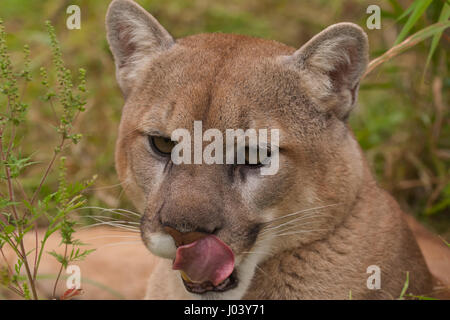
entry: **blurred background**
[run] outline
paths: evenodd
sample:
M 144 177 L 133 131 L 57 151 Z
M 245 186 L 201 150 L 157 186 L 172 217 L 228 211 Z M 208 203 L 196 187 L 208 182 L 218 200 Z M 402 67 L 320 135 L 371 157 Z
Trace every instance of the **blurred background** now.
M 450 242 L 450 175 L 449 62 L 450 34 L 447 30 L 442 37 L 429 66 L 425 71 L 425 64 L 430 48 L 430 40 L 422 42 L 398 57 L 387 62 L 373 72 L 362 82 L 359 97 L 359 105 L 350 119 L 350 123 L 381 185 L 397 199 L 404 210 L 414 215 L 431 229 Z M 123 100 L 116 82 L 114 64 L 105 36 L 104 18 L 109 1 L 97 1 L 81 0 L 61 1 L 0 0 L 0 14 L 8 34 L 8 44 L 14 61 L 21 61 L 23 44 L 30 45 L 32 73 L 37 76 L 41 65 L 51 65 L 51 54 L 44 22 L 49 19 L 55 27 L 68 68 L 74 71 L 83 66 L 87 71 L 87 110 L 78 117 L 75 130 L 84 136 L 81 142 L 67 150 L 68 180 L 84 180 L 98 174 L 97 182 L 85 192 L 90 206 L 133 209 L 123 194 L 114 169 L 114 148 Z M 407 19 L 398 19 L 413 1 L 308 0 L 234 0 L 218 1 L 196 0 L 137 0 L 141 5 L 156 17 L 175 38 L 197 33 L 212 32 L 238 33 L 276 40 L 297 48 L 325 27 L 337 22 L 350 21 L 362 26 L 369 35 L 371 60 L 377 57 L 392 47 Z M 40 98 L 43 89 L 38 80 L 29 84 L 25 99 L 31 105 L 28 113 L 29 123 L 22 137 L 22 152 L 40 163 L 28 168 L 22 181 L 25 189 L 34 190 L 41 175 L 33 174 L 33 170 L 42 170 L 58 141 L 53 127 L 54 119 L 50 106 Z M 444 1 L 434 0 L 412 29 L 411 33 L 420 30 L 438 20 Z M 81 30 L 68 30 L 66 26 L 66 7 L 76 3 L 81 9 Z M 373 4 L 381 6 L 381 29 L 367 30 L 366 25 L 367 7 Z M 51 176 L 47 189 L 57 185 L 57 176 Z

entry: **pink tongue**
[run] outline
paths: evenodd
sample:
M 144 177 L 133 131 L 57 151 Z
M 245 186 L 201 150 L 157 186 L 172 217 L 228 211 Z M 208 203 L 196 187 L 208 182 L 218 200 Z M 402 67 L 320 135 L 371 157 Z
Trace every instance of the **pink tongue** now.
M 227 245 L 214 235 L 210 235 L 192 243 L 178 247 L 173 265 L 173 270 L 183 270 L 193 282 L 201 282 L 210 281 L 216 286 L 230 276 L 234 268 L 234 255 L 232 251 Z

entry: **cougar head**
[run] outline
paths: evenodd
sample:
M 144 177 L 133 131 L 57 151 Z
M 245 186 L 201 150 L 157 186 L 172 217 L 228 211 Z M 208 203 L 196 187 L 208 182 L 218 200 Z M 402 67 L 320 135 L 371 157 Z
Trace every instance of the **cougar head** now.
M 367 37 L 360 27 L 350 23 L 339 23 L 325 29 L 297 50 L 277 42 L 244 36 L 218 33 L 197 35 L 175 40 L 149 13 L 132 1 L 114 0 L 109 7 L 106 20 L 108 41 L 115 60 L 117 80 L 125 98 L 116 149 L 116 169 L 128 195 L 142 214 L 141 231 L 143 241 L 153 254 L 175 261 L 173 267 L 182 271 L 180 278 L 187 290 L 203 298 L 240 298 L 245 294 L 258 264 L 267 257 L 290 248 L 302 246 L 326 236 L 345 216 L 357 196 L 364 167 L 360 149 L 346 123 L 347 118 L 356 101 L 359 82 L 368 61 Z M 260 172 L 268 164 L 219 164 L 215 163 L 173 164 L 171 153 L 177 142 L 170 140 L 174 131 L 181 128 L 194 135 L 194 121 L 202 121 L 202 130 L 215 129 L 225 135 L 227 129 L 279 130 L 279 138 L 277 143 L 278 169 L 275 174 L 264 175 Z

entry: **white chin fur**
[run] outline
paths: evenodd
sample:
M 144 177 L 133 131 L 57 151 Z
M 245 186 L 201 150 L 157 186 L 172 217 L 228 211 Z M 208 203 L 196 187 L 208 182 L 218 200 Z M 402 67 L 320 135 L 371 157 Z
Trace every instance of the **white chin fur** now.
M 147 246 L 148 248 L 153 254 L 163 258 L 170 259 L 174 259 L 176 255 L 176 248 L 175 243 L 173 239 L 170 235 L 161 233 L 153 233 L 148 237 Z

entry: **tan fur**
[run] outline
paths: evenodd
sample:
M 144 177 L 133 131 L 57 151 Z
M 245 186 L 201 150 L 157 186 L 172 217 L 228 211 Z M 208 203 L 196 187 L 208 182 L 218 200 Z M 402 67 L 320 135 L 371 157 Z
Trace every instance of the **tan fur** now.
M 276 42 L 239 35 L 221 34 L 201 34 L 171 41 L 161 41 L 161 35 L 169 34 L 137 5 L 131 1 L 117 0 L 110 5 L 107 16 L 108 39 L 116 61 L 144 55 L 131 37 L 125 38 L 120 35 L 136 25 L 151 25 L 151 28 L 137 28 L 134 33 L 148 36 L 146 42 L 155 44 L 151 58 L 142 59 L 137 71 L 127 69 L 125 74 L 134 74 L 124 84 L 123 68 L 118 64 L 118 80 L 126 97 L 116 150 L 116 169 L 122 181 L 129 180 L 126 191 L 143 214 L 141 228 L 142 238 L 150 250 L 159 254 L 163 251 L 154 243 L 156 235 L 164 235 L 164 225 L 182 232 L 206 231 L 212 232 L 230 246 L 235 255 L 239 286 L 224 293 L 189 294 L 183 286 L 179 273 L 171 270 L 171 250 L 167 250 L 151 276 L 146 299 L 179 298 L 227 299 L 231 298 L 272 299 L 346 299 L 351 291 L 354 299 L 381 299 L 398 297 L 406 281 L 406 271 L 410 274 L 409 293 L 428 295 L 432 290 L 432 279 L 419 248 L 396 202 L 376 184 L 362 152 L 346 122 L 349 113 L 356 104 L 359 81 L 368 62 L 367 35 L 355 24 L 343 23 L 329 27 L 298 50 Z M 195 119 L 203 121 L 203 129 L 268 128 L 280 129 L 280 170 L 274 176 L 262 176 L 231 165 L 175 165 L 153 155 L 148 145 L 148 135 L 156 134 L 170 137 L 172 130 L 184 128 L 192 132 Z M 280 217 L 303 210 L 311 214 L 302 222 L 288 224 L 292 233 L 279 234 L 264 224 L 278 218 L 276 226 L 290 219 Z M 366 269 L 373 264 L 381 268 L 381 290 L 368 290 Z

